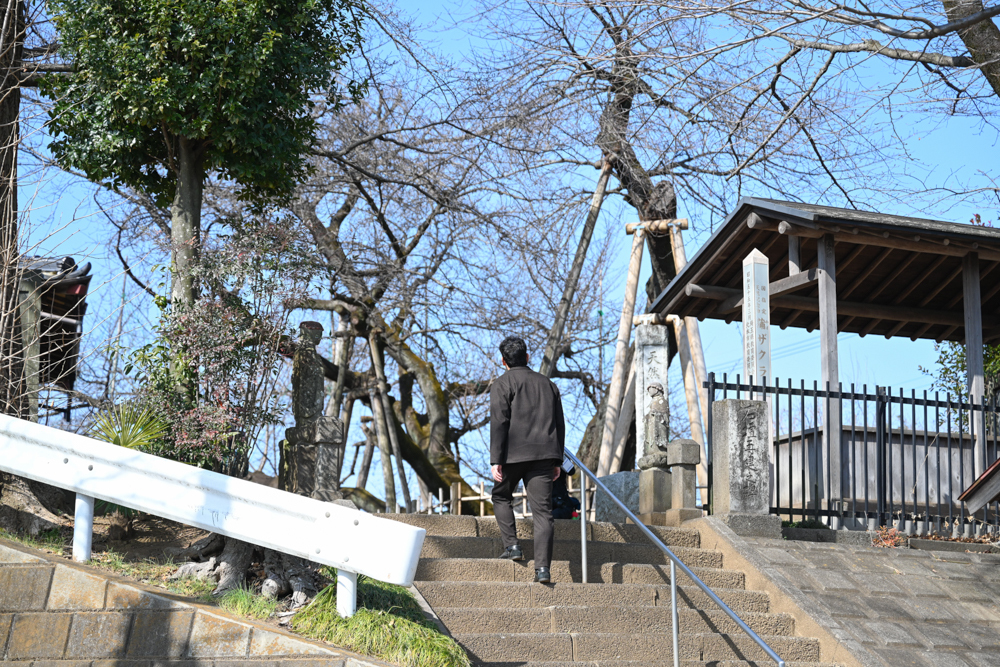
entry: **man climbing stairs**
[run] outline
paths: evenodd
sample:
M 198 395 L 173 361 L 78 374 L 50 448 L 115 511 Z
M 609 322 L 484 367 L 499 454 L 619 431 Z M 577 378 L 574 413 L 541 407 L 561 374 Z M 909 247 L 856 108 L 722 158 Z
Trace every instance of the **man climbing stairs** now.
M 423 527 L 427 533 L 414 585 L 447 629 L 466 649 L 475 664 L 496 667 L 647 667 L 672 665 L 672 642 L 669 561 L 634 525 L 587 523 L 588 583 L 582 583 L 579 521 L 557 521 L 550 585 L 533 583 L 531 521 L 517 522 L 526 561 L 516 562 L 496 558 L 503 550 L 494 518 L 390 514 L 395 519 Z M 792 667 L 834 667 L 820 661 L 820 643 L 814 638 L 796 636 L 794 620 L 790 615 L 771 612 L 768 594 L 745 589 L 743 572 L 725 569 L 722 553 L 701 548 L 699 531 L 680 528 L 653 528 L 658 537 Z M 690 580 L 678 580 L 679 654 L 684 667 L 774 664 L 752 640 Z

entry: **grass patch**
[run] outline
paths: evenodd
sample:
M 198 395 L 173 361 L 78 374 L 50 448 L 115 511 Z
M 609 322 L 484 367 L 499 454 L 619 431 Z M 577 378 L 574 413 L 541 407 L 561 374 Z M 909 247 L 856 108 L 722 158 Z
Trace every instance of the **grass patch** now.
M 0 538 L 15 542 L 30 548 L 54 553 L 59 555 L 63 555 L 67 546 L 66 542 L 58 528 L 54 528 L 47 531 L 40 532 L 38 536 L 33 538 L 25 535 L 18 535 L 0 528 Z
M 232 613 L 245 617 L 257 619 L 265 619 L 270 617 L 276 610 L 278 606 L 278 600 L 259 595 L 248 589 L 241 587 L 226 592 L 218 601 L 219 605 L 224 609 Z
M 211 603 L 216 601 L 212 594 L 217 584 L 215 581 L 208 579 L 203 579 L 193 576 L 186 576 L 179 579 L 168 581 L 162 584 L 158 584 L 175 594 L 195 598 L 204 603 Z
M 319 594 L 312 603 L 293 618 L 292 626 L 296 632 L 312 638 L 324 640 L 356 652 L 380 658 L 404 667 L 467 667 L 471 664 L 466 653 L 454 640 L 440 633 L 434 623 L 428 620 L 412 595 L 402 587 L 358 576 L 358 610 L 352 618 L 341 618 L 336 612 L 336 585 L 330 585 Z

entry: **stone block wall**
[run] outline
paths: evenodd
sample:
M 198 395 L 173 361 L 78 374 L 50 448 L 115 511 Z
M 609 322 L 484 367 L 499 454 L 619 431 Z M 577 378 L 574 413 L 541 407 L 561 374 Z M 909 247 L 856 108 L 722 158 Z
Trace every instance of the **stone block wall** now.
M 52 557 L 0 540 L 0 662 L 31 667 L 167 667 L 263 667 L 380 667 L 387 664 L 301 638 L 274 627 L 233 617 L 213 607 L 191 603 L 167 593 L 152 590 L 113 575 Z

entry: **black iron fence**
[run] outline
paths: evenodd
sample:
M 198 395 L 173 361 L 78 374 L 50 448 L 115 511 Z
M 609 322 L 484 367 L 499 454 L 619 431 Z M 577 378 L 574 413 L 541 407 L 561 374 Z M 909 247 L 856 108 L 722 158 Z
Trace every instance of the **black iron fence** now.
M 972 516 L 958 497 L 996 457 L 1000 422 L 995 398 L 987 401 L 923 392 L 896 390 L 879 386 L 870 391 L 867 386 L 831 389 L 788 380 L 762 383 L 742 383 L 738 374 L 733 384 L 724 374 L 720 383 L 712 372 L 706 384 L 709 401 L 707 420 L 708 442 L 712 442 L 711 402 L 726 398 L 767 400 L 770 414 L 771 467 L 771 512 L 791 521 L 820 521 L 835 528 L 875 528 L 887 524 L 913 534 L 975 535 L 985 530 L 1000 532 L 1000 504 L 992 503 Z

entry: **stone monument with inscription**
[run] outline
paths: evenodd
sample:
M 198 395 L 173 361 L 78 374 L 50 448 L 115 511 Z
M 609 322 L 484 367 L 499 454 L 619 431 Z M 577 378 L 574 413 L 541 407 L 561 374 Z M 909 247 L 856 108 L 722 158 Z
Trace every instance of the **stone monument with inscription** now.
M 652 401 L 643 421 L 643 430 L 645 435 L 643 455 L 637 463 L 640 470 L 639 483 L 639 520 L 648 525 L 679 526 L 683 521 L 701 517 L 703 512 L 696 507 L 696 466 L 700 461 L 701 449 L 697 442 L 687 439 L 669 440 L 668 418 L 669 414 L 662 384 L 655 382 L 647 386 L 646 392 Z
M 712 406 L 713 430 L 712 455 L 712 513 L 727 523 L 736 534 L 764 537 L 781 537 L 781 521 L 779 516 L 769 514 L 770 494 L 769 430 L 767 405 L 764 401 L 736 400 L 715 401 Z
M 646 435 L 642 423 L 656 399 L 647 389 L 654 384 L 659 384 L 662 389 L 668 386 L 669 347 L 670 327 L 653 324 L 640 324 L 635 329 L 636 340 L 635 359 L 635 382 L 636 450 L 641 457 L 646 450 L 645 443 Z
M 291 492 L 326 501 L 340 501 L 339 480 L 343 451 L 343 429 L 339 419 L 324 415 L 324 367 L 315 348 L 322 338 L 323 328 L 319 323 L 306 321 L 300 325 L 300 337 L 294 354 L 292 375 L 294 427 L 286 429 L 279 472 L 279 487 Z

